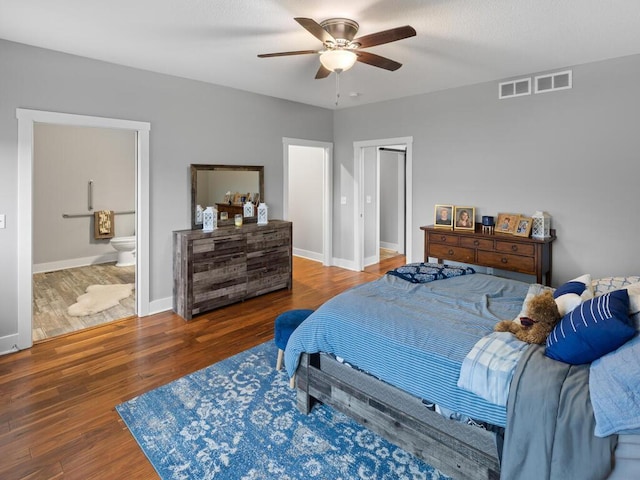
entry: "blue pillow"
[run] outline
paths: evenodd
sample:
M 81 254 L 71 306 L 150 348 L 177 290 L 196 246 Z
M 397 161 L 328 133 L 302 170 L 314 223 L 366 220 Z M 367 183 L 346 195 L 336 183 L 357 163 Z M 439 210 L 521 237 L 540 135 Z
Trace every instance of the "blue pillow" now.
M 574 365 L 589 363 L 614 350 L 621 346 L 635 334 L 635 329 L 631 322 L 629 315 L 629 297 L 626 289 L 612 292 L 586 301 L 563 317 L 550 334 L 547 339 L 545 356 L 557 360 Z
M 572 293 L 577 295 L 581 295 L 587 287 L 585 283 L 579 281 L 573 280 L 575 281 L 570 281 L 557 288 L 554 292 L 553 295 L 554 298 L 557 298 L 565 294 Z

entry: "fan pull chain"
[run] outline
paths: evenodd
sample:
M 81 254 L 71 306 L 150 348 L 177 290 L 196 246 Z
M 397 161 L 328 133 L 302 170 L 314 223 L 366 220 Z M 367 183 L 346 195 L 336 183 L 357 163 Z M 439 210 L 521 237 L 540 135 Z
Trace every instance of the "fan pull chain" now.
M 339 85 L 339 79 L 340 71 L 338 70 L 336 70 L 336 98 L 335 105 L 337 108 L 339 101 L 340 96 Z

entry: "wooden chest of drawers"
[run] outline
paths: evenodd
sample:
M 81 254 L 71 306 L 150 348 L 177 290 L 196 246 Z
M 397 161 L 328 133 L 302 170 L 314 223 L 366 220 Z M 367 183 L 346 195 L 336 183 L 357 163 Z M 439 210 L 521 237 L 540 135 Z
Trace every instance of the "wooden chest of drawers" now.
M 246 224 L 238 228 L 232 226 L 219 228 L 212 232 L 207 233 L 200 230 L 173 231 L 174 265 L 174 277 L 173 310 L 188 321 L 195 315 L 275 290 L 292 287 L 292 223 L 272 219 L 267 225 Z
M 424 232 L 424 258 L 426 263 L 430 257 L 436 258 L 439 264 L 446 260 L 535 275 L 537 283 L 543 283 L 547 285 L 551 285 L 552 253 L 552 243 L 556 237 L 553 229 L 549 239 L 541 240 L 497 233 L 493 234 L 483 233 L 480 224 L 476 224 L 475 231 L 457 231 L 427 226 L 420 227 Z

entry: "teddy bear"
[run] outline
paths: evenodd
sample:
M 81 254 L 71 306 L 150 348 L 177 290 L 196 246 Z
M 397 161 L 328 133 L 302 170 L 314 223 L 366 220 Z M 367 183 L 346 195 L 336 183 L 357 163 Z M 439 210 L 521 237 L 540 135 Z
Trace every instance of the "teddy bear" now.
M 561 318 L 556 302 L 551 291 L 544 291 L 530 299 L 526 305 L 525 316 L 520 317 L 520 324 L 516 321 L 506 320 L 500 321 L 495 325 L 494 330 L 498 332 L 511 332 L 520 340 L 527 343 L 538 344 L 545 344 L 547 337 Z

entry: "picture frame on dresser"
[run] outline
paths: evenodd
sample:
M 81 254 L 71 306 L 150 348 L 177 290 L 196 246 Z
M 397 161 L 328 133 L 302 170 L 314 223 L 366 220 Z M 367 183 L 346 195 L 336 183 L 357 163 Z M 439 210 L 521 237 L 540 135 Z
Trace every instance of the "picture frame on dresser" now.
M 516 236 L 529 237 L 531 231 L 533 219 L 531 217 L 523 216 L 519 216 L 517 223 L 516 229 L 513 234 Z
M 453 205 L 436 204 L 434 210 L 434 226 L 438 228 L 446 228 L 453 229 Z
M 495 233 L 513 234 L 517 228 L 518 222 L 520 215 L 516 213 L 499 213 L 495 228 Z
M 461 206 L 454 206 L 454 230 L 460 230 L 475 231 L 475 207 Z

